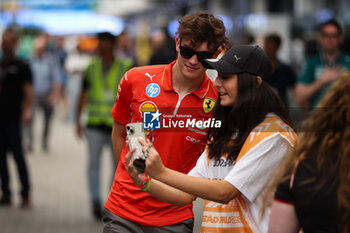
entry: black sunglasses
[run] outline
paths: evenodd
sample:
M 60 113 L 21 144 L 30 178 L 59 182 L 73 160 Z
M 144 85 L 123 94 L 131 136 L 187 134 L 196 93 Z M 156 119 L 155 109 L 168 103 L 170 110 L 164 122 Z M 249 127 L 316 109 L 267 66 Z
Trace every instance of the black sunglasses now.
M 208 59 L 213 57 L 215 55 L 212 53 L 207 51 L 203 51 L 197 52 L 190 48 L 185 46 L 181 46 L 180 44 L 180 55 L 184 58 L 188 59 L 192 57 L 195 53 L 196 55 L 198 60 L 201 61 L 205 59 Z

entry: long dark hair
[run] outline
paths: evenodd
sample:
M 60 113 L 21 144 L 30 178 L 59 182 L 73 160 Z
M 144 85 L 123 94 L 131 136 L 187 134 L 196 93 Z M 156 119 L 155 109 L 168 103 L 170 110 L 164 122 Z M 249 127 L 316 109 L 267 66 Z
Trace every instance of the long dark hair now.
M 220 105 L 220 97 L 214 109 L 213 116 L 215 119 L 219 119 L 222 123 L 220 128 L 211 128 L 208 132 L 208 140 L 209 158 L 219 158 L 223 155 L 227 155 L 227 159 L 236 159 L 245 141 L 254 127 L 263 121 L 265 117 L 268 113 L 272 112 L 281 118 L 284 122 L 292 127 L 291 121 L 287 110 L 283 102 L 271 87 L 263 80 L 259 86 L 257 76 L 247 73 L 240 73 L 238 76 L 238 93 L 233 107 L 224 107 Z M 236 134 L 235 138 L 231 137 Z

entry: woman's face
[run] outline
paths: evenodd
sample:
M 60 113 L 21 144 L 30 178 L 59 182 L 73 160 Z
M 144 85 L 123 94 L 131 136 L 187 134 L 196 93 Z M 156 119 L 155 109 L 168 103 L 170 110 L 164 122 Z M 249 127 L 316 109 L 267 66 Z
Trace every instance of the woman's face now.
M 220 104 L 225 107 L 229 106 L 233 106 L 237 98 L 238 92 L 238 78 L 237 74 L 227 74 L 219 73 L 217 78 L 214 83 L 214 85 L 217 89 L 221 100 Z

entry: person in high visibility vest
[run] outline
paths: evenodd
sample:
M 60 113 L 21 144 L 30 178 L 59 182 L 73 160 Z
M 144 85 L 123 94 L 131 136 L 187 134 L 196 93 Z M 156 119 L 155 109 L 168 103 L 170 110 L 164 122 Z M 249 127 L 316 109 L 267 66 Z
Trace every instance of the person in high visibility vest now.
M 118 83 L 125 72 L 131 68 L 134 63 L 129 59 L 115 57 L 113 53 L 115 45 L 115 36 L 108 32 L 98 33 L 99 44 L 98 47 L 98 55 L 92 58 L 84 74 L 83 85 L 77 108 L 76 125 L 76 130 L 79 137 L 83 137 L 84 131 L 81 119 L 82 112 L 85 105 L 87 106 L 87 126 L 86 135 L 88 143 L 88 152 L 89 156 L 88 167 L 88 179 L 89 189 L 93 210 L 93 214 L 96 219 L 101 219 L 100 173 L 100 165 L 103 147 L 107 146 L 110 148 L 113 161 L 113 176 L 116 168 L 115 166 L 111 136 L 113 121 L 111 112 L 116 96 Z

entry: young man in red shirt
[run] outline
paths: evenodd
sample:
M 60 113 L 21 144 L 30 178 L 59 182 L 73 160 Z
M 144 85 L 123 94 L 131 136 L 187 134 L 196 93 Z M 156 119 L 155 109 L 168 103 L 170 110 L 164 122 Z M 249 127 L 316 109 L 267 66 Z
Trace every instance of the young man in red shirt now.
M 180 22 L 176 40 L 176 50 L 178 54 L 178 59 L 167 65 L 159 65 L 133 68 L 126 73 L 119 84 L 117 98 L 112 113 L 114 120 L 112 135 L 115 156 L 118 166 L 112 188 L 105 206 L 104 223 L 104 233 L 119 232 L 135 232 L 139 233 L 154 232 L 192 232 L 193 220 L 192 205 L 180 207 L 165 203 L 154 198 L 145 192 L 141 188 L 134 185 L 125 168 L 125 156 L 128 150 L 126 143 L 126 123 L 143 122 L 146 113 L 155 112 L 159 115 L 153 115 L 157 120 L 158 128 L 148 134 L 148 138 L 153 138 L 154 145 L 158 150 L 164 164 L 173 169 L 185 173 L 189 172 L 195 164 L 205 147 L 206 143 L 206 132 L 208 125 L 212 126 L 216 124 L 215 120 L 210 117 L 217 98 L 217 92 L 212 82 L 205 73 L 206 69 L 201 65 L 201 60 L 209 58 L 216 58 L 228 41 L 225 35 L 225 28 L 223 22 L 208 12 L 199 12 L 184 16 Z M 201 123 L 206 121 L 207 125 Z

